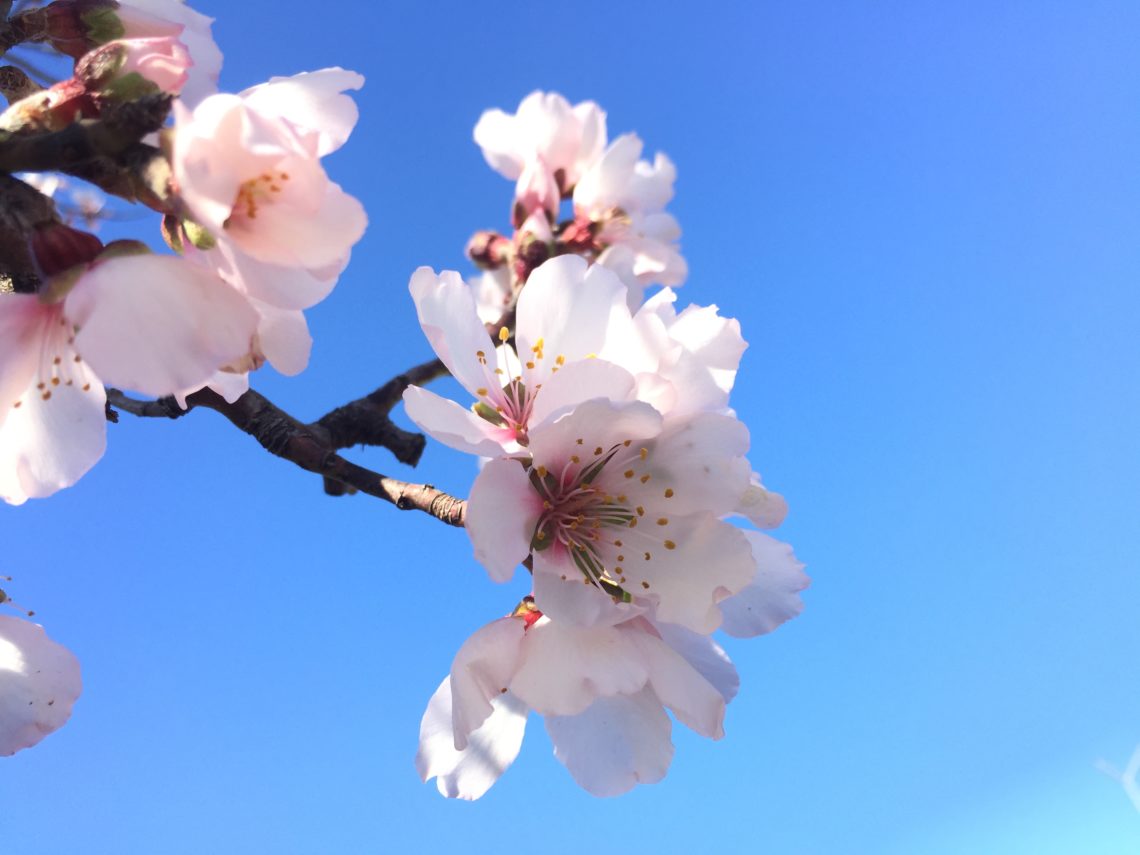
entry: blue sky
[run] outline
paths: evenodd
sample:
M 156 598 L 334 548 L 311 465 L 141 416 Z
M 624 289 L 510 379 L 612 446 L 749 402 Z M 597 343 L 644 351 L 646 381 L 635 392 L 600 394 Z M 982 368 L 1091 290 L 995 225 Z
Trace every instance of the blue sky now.
M 310 369 L 299 378 L 255 377 L 255 386 L 300 418 L 314 418 L 428 356 L 405 285 L 417 265 L 470 270 L 461 251 L 474 229 L 507 227 L 511 185 L 485 166 L 470 133 L 482 109 L 512 108 L 535 87 L 601 103 L 612 135 L 632 129 L 678 164 L 676 213 L 691 274 L 681 300 L 717 304 L 740 320 L 749 343 L 733 403 L 753 432 L 752 461 L 792 507 L 782 530 L 814 578 L 804 615 L 766 639 L 726 643 L 744 682 L 718 744 L 676 728 L 677 757 L 665 782 L 607 802 L 583 794 L 557 762 L 535 718 L 518 762 L 479 804 L 446 803 L 411 766 L 420 714 L 464 637 L 517 602 L 526 581 L 495 587 L 473 561 L 464 534 L 363 497 L 329 499 L 316 479 L 269 456 L 213 413 L 112 426 L 108 456 L 74 489 L 0 514 L 11 591 L 84 661 L 86 690 L 68 727 L 0 767 L 0 848 L 6 853 L 380 853 L 435 848 L 478 853 L 531 844 L 548 853 L 705 850 L 811 853 L 1127 853 L 1140 851 L 1140 814 L 1094 763 L 1101 757 L 1121 768 L 1139 741 L 1140 473 L 1140 61 L 1136 49 L 1140 10 L 1134 3 L 577 3 L 566 6 L 202 0 L 226 57 L 222 86 L 236 90 L 274 75 L 338 64 L 365 74 L 359 129 L 328 169 L 369 211 L 371 226 L 333 296 L 310 313 L 316 343 Z M 367 466 L 465 494 L 475 471 L 468 459 L 432 445 L 415 473 L 375 449 L 355 455 Z M 157 237 L 157 224 L 142 219 L 133 234 Z

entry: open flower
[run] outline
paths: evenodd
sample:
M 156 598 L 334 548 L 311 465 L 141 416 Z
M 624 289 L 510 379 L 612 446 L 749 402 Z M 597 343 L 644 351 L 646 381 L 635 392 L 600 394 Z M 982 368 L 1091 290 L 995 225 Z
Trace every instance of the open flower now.
M 527 445 L 529 428 L 560 408 L 597 396 L 627 401 L 637 388 L 635 372 L 656 367 L 642 354 L 626 302 L 624 285 L 611 272 L 569 255 L 547 261 L 532 274 L 517 303 L 516 347 L 510 346 L 505 328 L 493 342 L 480 319 L 472 289 L 453 271 L 438 275 L 428 268 L 418 269 L 409 285 L 425 335 L 448 370 L 477 399 L 473 412 L 422 388 L 410 387 L 403 396 L 407 412 L 418 425 L 440 441 L 457 449 L 486 456 L 517 453 Z
M 617 796 L 639 783 L 653 783 L 665 776 L 672 758 L 671 723 L 666 707 L 697 733 L 717 740 L 723 736 L 724 705 L 737 693 L 738 676 L 722 650 L 711 639 L 639 617 L 612 624 L 583 628 L 552 621 L 531 605 L 492 623 L 473 634 L 457 653 L 450 672 L 433 696 L 422 720 L 417 766 L 424 781 L 435 776 L 440 792 L 449 797 L 478 799 L 512 762 L 521 746 L 529 709 L 543 715 L 558 758 L 582 787 L 597 796 Z
M 552 618 L 579 624 L 596 623 L 600 605 L 611 599 L 653 608 L 658 618 L 703 633 L 713 632 L 722 620 L 718 603 L 750 585 L 757 568 L 747 537 L 720 517 L 737 511 L 750 485 L 751 468 L 744 456 L 749 433 L 736 418 L 710 412 L 666 423 L 649 404 L 592 399 L 530 429 L 530 460 L 499 459 L 489 461 L 478 474 L 470 495 L 465 525 L 477 558 L 496 581 L 509 580 L 518 564 L 529 556 L 533 563 L 535 595 Z
M 254 298 L 285 309 L 304 309 L 326 297 L 346 264 L 352 247 L 362 237 L 367 219 L 361 204 L 328 179 L 319 159 L 343 144 L 357 118 L 355 106 L 342 90 L 361 86 L 363 78 L 342 69 L 326 69 L 289 78 L 278 78 L 237 95 L 221 94 L 204 99 L 192 112 L 176 103 L 172 166 L 179 194 L 195 221 L 209 233 L 211 263 L 220 274 Z
M 13 294 L 0 294 L 0 494 L 7 503 L 19 504 L 31 497 L 44 497 L 76 482 L 102 455 L 105 445 L 105 382 L 159 397 L 204 384 L 217 369 L 247 354 L 259 317 L 245 298 L 210 273 L 176 258 L 149 254 L 105 258 L 92 263 L 65 296 Z
M 79 663 L 71 652 L 48 637 L 40 625 L 7 615 L 0 615 L 0 756 L 10 756 L 20 750 L 33 746 L 66 723 L 82 688 Z
M 600 156 L 606 144 L 605 114 L 594 102 L 583 102 L 572 106 L 560 94 L 535 91 L 524 98 L 514 115 L 497 109 L 484 112 L 474 130 L 475 141 L 480 145 L 487 163 L 506 178 L 517 181 L 515 224 L 523 222 L 530 213 L 546 210 L 552 220 L 556 219 L 559 199 L 571 192 L 583 174 Z
M 652 163 L 640 159 L 644 143 L 634 134 L 625 134 L 614 141 L 581 179 L 573 193 L 575 215 L 578 219 L 600 224 L 597 242 L 605 248 L 597 260 L 619 273 L 631 288 L 632 305 L 639 303 L 640 291 L 652 284 L 680 286 L 687 278 L 687 265 L 676 244 L 681 232 L 676 220 L 663 209 L 672 197 L 676 171 L 674 165 L 664 154 L 658 153 Z

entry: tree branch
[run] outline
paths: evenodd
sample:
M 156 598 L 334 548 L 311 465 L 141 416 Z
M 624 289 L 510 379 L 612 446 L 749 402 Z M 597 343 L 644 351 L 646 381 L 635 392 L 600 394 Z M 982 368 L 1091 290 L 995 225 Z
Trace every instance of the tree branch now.
M 464 526 L 466 502 L 426 484 L 415 484 L 388 477 L 345 460 L 319 436 L 314 426 L 303 424 L 251 388 L 232 405 L 210 389 L 203 389 L 187 397 L 188 409 L 202 407 L 219 412 L 239 429 L 253 437 L 269 452 L 352 490 L 365 493 L 392 503 L 401 510 L 419 510 L 453 526 Z M 154 401 L 137 401 L 114 389 L 107 389 L 108 401 L 111 406 L 142 417 L 178 418 L 184 413 L 171 398 Z

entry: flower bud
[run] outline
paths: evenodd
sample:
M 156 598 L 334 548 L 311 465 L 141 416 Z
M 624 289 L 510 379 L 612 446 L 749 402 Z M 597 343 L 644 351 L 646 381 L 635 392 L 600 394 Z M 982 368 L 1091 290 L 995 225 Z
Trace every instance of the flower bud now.
M 118 100 L 133 100 L 141 96 L 159 91 L 177 96 L 187 79 L 191 60 L 186 47 L 172 35 L 152 38 L 137 38 L 114 41 L 89 52 L 77 64 L 76 77 L 90 89 Z
M 499 268 L 509 261 L 511 250 L 511 240 L 493 231 L 487 230 L 475 233 L 469 241 L 466 248 L 466 253 L 476 265 L 485 270 L 494 270 Z

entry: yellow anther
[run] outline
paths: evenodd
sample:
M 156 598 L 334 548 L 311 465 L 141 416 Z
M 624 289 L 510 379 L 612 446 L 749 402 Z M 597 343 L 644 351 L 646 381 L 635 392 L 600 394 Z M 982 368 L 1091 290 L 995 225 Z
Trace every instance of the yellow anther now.
M 668 519 L 664 517 L 660 517 L 656 521 L 659 526 L 664 526 L 668 524 Z
M 510 337 L 510 333 L 507 327 L 504 326 L 499 329 L 498 337 L 501 342 L 506 343 Z
M 674 494 L 673 488 L 667 488 L 664 492 L 665 498 L 672 498 Z
M 671 550 L 675 549 L 676 545 L 673 541 L 669 540 L 665 540 L 664 545 L 666 549 Z

